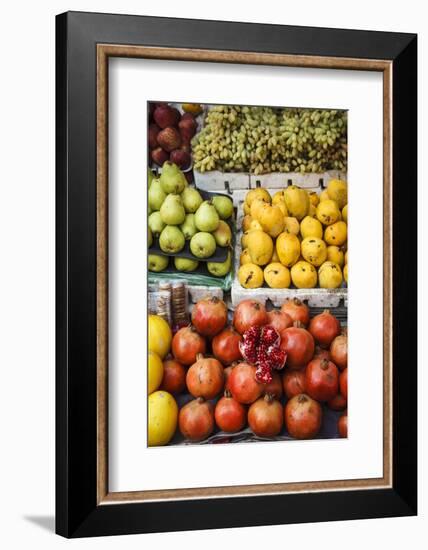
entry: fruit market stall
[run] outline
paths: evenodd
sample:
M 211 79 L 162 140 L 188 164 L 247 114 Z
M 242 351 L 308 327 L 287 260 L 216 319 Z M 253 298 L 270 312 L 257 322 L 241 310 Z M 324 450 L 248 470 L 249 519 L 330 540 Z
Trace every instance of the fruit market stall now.
M 335 110 L 155 103 L 149 107 L 148 239 L 149 341 L 148 378 L 149 408 L 148 435 L 150 445 L 232 442 L 347 437 L 347 308 L 348 260 L 347 233 L 348 208 L 347 189 L 347 112 Z

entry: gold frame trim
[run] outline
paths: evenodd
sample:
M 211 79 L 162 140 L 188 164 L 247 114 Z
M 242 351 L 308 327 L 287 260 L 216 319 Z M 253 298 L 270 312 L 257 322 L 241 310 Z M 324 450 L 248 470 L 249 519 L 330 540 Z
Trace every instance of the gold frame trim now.
M 107 505 L 112 503 L 139 502 L 207 498 L 218 498 L 285 493 L 386 488 L 392 487 L 392 258 L 392 61 L 293 55 L 195 49 L 97 44 L 97 51 L 97 505 Z M 109 57 L 125 57 L 155 59 L 267 65 L 374 71 L 383 72 L 384 151 L 383 156 L 383 207 L 384 251 L 383 278 L 384 286 L 383 321 L 384 326 L 383 355 L 384 408 L 383 431 L 383 478 L 310 482 L 268 484 L 184 489 L 119 492 L 109 492 L 108 487 L 108 258 L 108 63 Z

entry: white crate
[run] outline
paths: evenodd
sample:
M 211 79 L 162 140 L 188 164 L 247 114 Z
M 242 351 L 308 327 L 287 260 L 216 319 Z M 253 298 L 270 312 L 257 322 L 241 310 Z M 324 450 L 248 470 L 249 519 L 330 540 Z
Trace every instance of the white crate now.
M 266 174 L 255 175 L 248 173 L 226 173 L 219 171 L 210 171 L 202 173 L 194 170 L 195 183 L 197 187 L 205 191 L 224 192 L 239 190 L 248 190 L 252 188 L 260 187 L 264 187 L 275 191 L 286 187 L 293 184 L 306 189 L 322 188 L 326 186 L 331 179 L 347 179 L 346 173 L 338 171 L 331 171 L 323 173 L 281 173 L 277 172 Z
M 290 185 L 296 185 L 301 188 L 310 189 L 326 186 L 331 179 L 346 179 L 346 174 L 339 171 L 330 171 L 323 173 L 309 173 L 305 174 L 299 173 L 274 173 L 257 175 L 251 174 L 250 177 L 250 182 L 251 188 L 260 187 L 260 186 L 274 190 L 282 189 Z
M 195 184 L 199 189 L 211 192 L 227 193 L 230 190 L 240 190 L 244 189 L 248 190 L 250 187 L 250 176 L 246 173 L 225 173 L 218 171 L 211 171 L 202 173 L 194 170 L 194 176 Z

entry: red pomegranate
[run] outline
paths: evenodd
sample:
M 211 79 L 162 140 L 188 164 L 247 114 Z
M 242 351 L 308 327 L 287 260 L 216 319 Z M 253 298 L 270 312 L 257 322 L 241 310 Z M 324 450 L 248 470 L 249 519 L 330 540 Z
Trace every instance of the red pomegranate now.
M 347 412 L 341 415 L 338 421 L 338 431 L 341 438 L 347 438 L 348 434 L 348 433 L 348 432 Z
M 290 399 L 295 396 L 305 392 L 305 368 L 298 370 L 286 369 L 283 375 L 282 382 L 285 395 Z
M 330 349 L 331 358 L 332 360 L 340 370 L 344 370 L 347 366 L 348 346 L 347 339 L 347 335 L 345 331 L 341 331 L 343 333 L 335 337 L 331 344 Z
M 233 398 L 230 392 L 226 389 L 224 396 L 217 402 L 214 413 L 216 423 L 220 430 L 230 433 L 240 431 L 246 425 L 247 413 L 245 406 L 240 403 Z
M 179 394 L 185 389 L 186 385 L 186 370 L 184 366 L 180 363 L 174 359 L 168 359 L 163 362 L 163 369 L 164 369 L 162 381 L 160 389 L 168 392 L 172 394 Z
M 272 372 L 272 380 L 269 384 L 264 384 L 263 392 L 265 396 L 267 394 L 272 396 L 276 399 L 280 399 L 283 394 L 283 389 L 281 377 L 278 372 Z
M 290 316 L 293 322 L 297 321 L 301 322 L 305 326 L 307 326 L 309 322 L 310 312 L 309 307 L 298 299 L 296 297 L 292 299 L 287 299 L 281 307 L 281 311 L 284 312 Z
M 291 436 L 297 439 L 310 439 L 316 436 L 320 430 L 322 421 L 322 410 L 320 404 L 304 393 L 295 396 L 287 402 L 285 409 L 285 422 L 287 430 Z
M 330 409 L 337 411 L 341 411 L 345 410 L 347 405 L 347 401 L 345 397 L 340 393 L 333 397 L 333 398 L 329 400 L 327 404 Z
M 172 352 L 175 358 L 183 365 L 192 365 L 196 360 L 196 356 L 200 353 L 204 354 L 206 350 L 206 343 L 204 338 L 198 334 L 195 328 L 191 325 L 178 329 L 172 340 Z
M 339 382 L 340 392 L 347 400 L 348 396 L 348 392 L 347 373 L 347 368 L 346 368 L 340 373 Z
M 303 328 L 300 322 L 296 321 L 293 326 L 286 329 L 281 332 L 281 341 L 280 348 L 287 353 L 286 365 L 291 368 L 298 369 L 307 364 L 313 358 L 315 344 L 312 335 L 307 330 Z
M 242 334 L 250 328 L 254 326 L 261 326 L 266 324 L 268 320 L 266 310 L 263 304 L 255 300 L 248 299 L 240 302 L 234 311 L 233 324 L 236 330 L 241 334 Z
M 283 410 L 280 402 L 267 393 L 264 397 L 260 398 L 251 405 L 248 412 L 248 422 L 250 427 L 254 434 L 260 437 L 275 437 L 280 433 L 283 425 Z
M 330 361 L 331 360 L 331 356 L 329 351 L 320 347 L 321 346 L 316 346 L 315 348 L 314 357 L 324 358 Z
M 290 316 L 286 313 L 282 311 L 278 310 L 272 310 L 267 313 L 267 324 L 273 326 L 278 333 L 287 328 L 293 326 L 293 321 Z
M 224 386 L 225 390 L 228 390 L 229 388 L 229 377 L 234 367 L 233 365 L 232 365 L 225 368 L 224 369 Z
M 194 306 L 192 312 L 192 322 L 199 334 L 206 336 L 213 336 L 219 333 L 225 326 L 227 322 L 227 307 L 225 303 L 216 296 L 211 296 L 213 297 L 203 299 L 197 302 Z
M 311 319 L 308 330 L 311 333 L 315 340 L 321 347 L 328 348 L 336 336 L 340 334 L 341 329 L 340 322 L 335 316 L 331 314 L 329 310 L 326 310 L 322 313 L 317 315 Z
M 338 392 L 339 386 L 339 373 L 337 368 L 332 362 L 322 358 L 316 357 L 306 367 L 305 385 L 307 394 L 318 401 L 325 402 L 335 397 Z
M 207 402 L 201 397 L 189 402 L 180 409 L 178 418 L 179 430 L 186 439 L 192 441 L 201 441 L 210 436 L 214 429 L 215 424 L 214 419 L 213 407 L 211 403 Z
M 224 376 L 223 367 L 217 359 L 211 358 L 204 358 L 202 354 L 198 354 L 196 362 L 188 369 L 186 377 L 186 384 L 189 391 L 194 397 L 202 397 L 206 399 L 211 399 L 215 397 L 223 390 L 224 384 Z
M 256 372 L 256 367 L 247 363 L 243 362 L 234 366 L 228 378 L 228 387 L 232 395 L 239 403 L 246 404 L 250 404 L 260 397 L 263 391 L 263 384 L 258 383 L 255 378 Z
M 241 353 L 239 349 L 239 344 L 242 340 L 242 336 L 231 326 L 225 328 L 212 339 L 212 348 L 214 356 L 225 365 L 229 365 L 235 361 L 241 359 Z

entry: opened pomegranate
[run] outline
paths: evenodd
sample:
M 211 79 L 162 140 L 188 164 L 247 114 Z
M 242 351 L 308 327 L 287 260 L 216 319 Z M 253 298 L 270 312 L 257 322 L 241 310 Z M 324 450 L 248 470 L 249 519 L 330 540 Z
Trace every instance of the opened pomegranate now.
M 229 365 L 235 361 L 241 359 L 241 353 L 239 347 L 240 342 L 242 341 L 242 336 L 231 326 L 225 328 L 212 339 L 212 347 L 213 353 L 217 359 L 221 361 L 223 365 Z
M 306 370 L 305 382 L 306 392 L 312 398 L 322 402 L 328 401 L 334 397 L 338 393 L 339 383 L 339 373 L 337 367 L 330 361 L 326 359 L 317 357 L 315 358 L 307 365 Z
M 335 337 L 331 344 L 330 349 L 331 359 L 337 366 L 340 370 L 344 370 L 347 366 L 348 346 L 347 340 L 347 335 L 346 331 L 342 331 L 342 334 Z
M 320 347 L 321 346 L 316 346 L 315 348 L 314 357 L 318 357 L 328 359 L 326 360 L 331 360 L 331 356 L 329 351 Z
M 215 296 L 202 299 L 195 304 L 192 311 L 192 322 L 199 334 L 206 336 L 213 336 L 219 333 L 225 326 L 227 322 L 227 306 L 222 300 Z
M 263 385 L 257 382 L 256 377 L 256 367 L 247 363 L 243 362 L 234 366 L 228 378 L 228 387 L 232 395 L 239 403 L 246 404 L 250 404 L 260 397 L 263 391 Z
M 264 385 L 264 392 L 263 390 L 264 395 L 268 394 L 273 396 L 274 398 L 279 399 L 283 396 L 283 389 L 281 377 L 278 372 L 272 372 L 272 381 L 269 383 Z
M 333 397 L 333 398 L 329 400 L 327 404 L 330 409 L 337 411 L 341 411 L 345 409 L 347 405 L 347 401 L 345 397 L 340 393 Z
M 199 354 L 196 361 L 189 369 L 186 376 L 186 384 L 189 391 L 194 397 L 203 397 L 206 399 L 211 399 L 215 397 L 223 390 L 224 384 L 224 370 L 222 365 L 217 359 L 211 358 L 204 358 L 202 354 Z
M 239 347 L 243 358 L 250 363 L 256 365 L 256 380 L 264 384 L 269 384 L 272 380 L 272 376 L 273 370 L 281 370 L 285 363 L 287 353 L 279 348 L 280 336 L 276 330 L 270 325 L 252 327 L 244 333 L 242 342 L 240 342 Z
M 189 402 L 180 409 L 178 421 L 180 431 L 185 438 L 191 441 L 201 441 L 210 436 L 214 429 L 215 428 L 213 407 L 211 403 L 207 402 L 201 397 Z
M 278 310 L 272 310 L 267 313 L 267 324 L 275 328 L 275 329 L 279 334 L 283 330 L 293 325 L 293 321 L 290 316 L 286 313 L 282 311 Z
M 307 364 L 313 358 L 315 344 L 312 336 L 302 325 L 299 321 L 295 321 L 294 326 L 286 329 L 281 332 L 281 341 L 280 348 L 287 353 L 286 365 L 291 368 L 298 369 Z
M 348 432 L 347 412 L 341 415 L 338 421 L 338 431 L 341 438 L 347 438 L 348 434 L 348 433 Z
M 331 314 L 329 310 L 326 310 L 322 313 L 317 315 L 311 319 L 308 330 L 311 333 L 315 340 L 321 347 L 328 348 L 336 336 L 340 334 L 341 329 L 340 322 L 335 316 Z
M 196 360 L 197 354 L 206 352 L 206 343 L 204 338 L 198 334 L 195 328 L 191 325 L 178 329 L 172 340 L 172 352 L 175 358 L 183 365 L 192 365 Z
M 281 431 L 283 424 L 283 409 L 279 401 L 275 399 L 272 395 L 266 394 L 264 397 L 260 398 L 251 405 L 248 412 L 248 423 L 254 434 L 260 437 L 273 437 L 278 435 Z
M 305 392 L 305 368 L 298 370 L 286 369 L 283 375 L 282 382 L 285 395 L 290 399 L 297 395 Z
M 242 334 L 250 328 L 254 326 L 261 326 L 267 323 L 268 319 L 266 310 L 263 304 L 255 300 L 248 299 L 240 302 L 234 311 L 233 324 L 236 330 L 241 334 Z
M 163 362 L 163 376 L 161 385 L 160 389 L 168 392 L 172 394 L 179 394 L 185 389 L 186 385 L 186 370 L 184 366 L 180 363 L 174 359 L 168 359 Z
M 295 396 L 287 402 L 285 409 L 285 422 L 288 433 L 293 437 L 297 439 L 310 439 L 315 437 L 320 431 L 322 420 L 322 410 L 320 404 L 306 394 L 300 394 Z
M 345 368 L 340 374 L 339 381 L 340 392 L 347 400 L 348 394 L 347 373 L 347 368 Z
M 215 417 L 215 421 L 220 430 L 231 433 L 241 430 L 246 425 L 247 414 L 246 407 L 234 399 L 231 394 L 230 391 L 226 390 L 224 396 L 217 402 L 214 413 Z
M 284 312 L 290 316 L 293 322 L 297 321 L 301 322 L 304 326 L 308 326 L 310 316 L 310 312 L 309 307 L 297 298 L 287 299 L 281 307 L 281 311 Z

